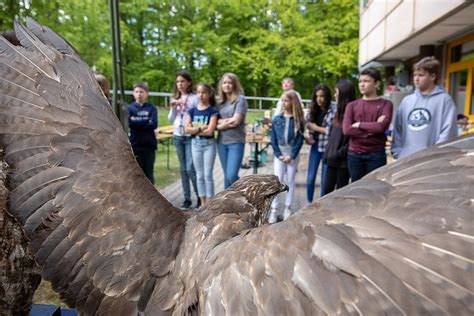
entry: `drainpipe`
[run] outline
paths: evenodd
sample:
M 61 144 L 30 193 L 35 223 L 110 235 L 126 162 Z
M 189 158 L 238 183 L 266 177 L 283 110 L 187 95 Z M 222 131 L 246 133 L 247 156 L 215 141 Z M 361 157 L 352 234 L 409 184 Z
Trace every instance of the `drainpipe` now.
M 109 0 L 110 21 L 110 25 L 112 44 L 112 53 L 113 81 L 112 88 L 113 92 L 112 99 L 114 111 L 124 127 L 127 131 L 127 118 L 124 114 L 124 110 L 123 108 L 125 104 L 124 99 L 123 74 L 122 69 L 121 47 L 120 32 L 119 4 L 119 0 Z

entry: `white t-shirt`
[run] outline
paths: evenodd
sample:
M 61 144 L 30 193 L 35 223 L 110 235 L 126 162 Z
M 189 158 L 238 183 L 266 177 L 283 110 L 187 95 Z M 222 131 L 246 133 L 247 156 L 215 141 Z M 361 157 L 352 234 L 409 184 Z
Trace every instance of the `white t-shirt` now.
M 170 108 L 170 113 L 169 111 L 168 118 L 169 122 L 173 123 L 174 128 L 173 131 L 173 135 L 180 136 L 191 136 L 184 133 L 184 129 L 187 119 L 189 110 L 197 106 L 199 101 L 196 94 L 191 93 L 186 95 L 182 95 L 180 98 L 180 104 L 173 108 Z

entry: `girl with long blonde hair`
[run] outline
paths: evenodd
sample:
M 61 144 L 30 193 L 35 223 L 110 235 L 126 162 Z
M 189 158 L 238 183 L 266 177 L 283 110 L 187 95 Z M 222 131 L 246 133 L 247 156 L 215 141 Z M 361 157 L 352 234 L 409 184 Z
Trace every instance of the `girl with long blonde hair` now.
M 224 188 L 226 189 L 240 177 L 238 175 L 244 154 L 245 138 L 245 118 L 248 107 L 247 101 L 244 96 L 244 92 L 236 75 L 232 73 L 225 73 L 221 78 L 218 85 L 217 100 L 218 104 L 219 118 L 216 129 L 219 131 L 218 142 L 218 153 L 224 174 Z
M 304 136 L 304 120 L 303 113 L 299 99 L 294 91 L 286 91 L 281 98 L 283 112 L 274 118 L 272 124 L 271 143 L 274 154 L 274 171 L 281 182 L 285 182 L 285 175 L 287 175 L 286 180 L 289 190 L 286 194 L 283 216 L 284 220 L 291 215 L 291 206 L 296 186 L 295 180 L 297 168 L 299 160 L 299 153 L 303 144 Z M 268 221 L 272 223 L 276 222 L 279 211 L 279 195 L 273 201 Z

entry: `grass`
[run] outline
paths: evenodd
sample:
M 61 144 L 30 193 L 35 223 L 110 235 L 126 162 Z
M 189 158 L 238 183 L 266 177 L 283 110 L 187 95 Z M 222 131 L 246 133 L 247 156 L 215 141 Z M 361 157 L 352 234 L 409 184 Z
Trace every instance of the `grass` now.
M 176 153 L 173 143 L 173 139 L 168 139 L 168 148 L 166 143 L 159 144 L 156 153 L 156 157 L 154 167 L 154 171 L 155 185 L 158 189 L 162 189 L 175 181 L 180 178 L 179 168 L 179 164 Z M 169 169 L 167 163 L 167 152 L 169 147 Z
M 58 305 L 62 307 L 66 307 L 67 305 L 61 302 L 60 297 L 59 299 L 59 294 L 54 291 L 51 286 L 50 282 L 47 281 L 43 279 L 34 294 L 33 301 L 34 304 L 51 304 Z

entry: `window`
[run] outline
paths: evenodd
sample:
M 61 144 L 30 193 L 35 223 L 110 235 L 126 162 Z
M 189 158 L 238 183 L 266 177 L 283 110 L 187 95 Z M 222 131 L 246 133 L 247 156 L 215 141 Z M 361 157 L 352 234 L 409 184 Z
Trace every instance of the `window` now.
M 456 105 L 458 114 L 465 114 L 466 92 L 468 74 L 468 70 L 466 69 L 460 71 L 452 72 L 450 76 L 450 88 L 449 93 L 453 99 Z
M 368 7 L 370 0 L 360 0 L 360 11 L 362 11 Z
M 446 73 L 445 81 L 447 90 L 453 99 L 456 105 L 458 114 L 463 114 L 469 117 L 470 120 L 474 120 L 474 44 L 474 32 L 453 41 L 448 44 L 448 51 Z
M 451 58 L 450 63 L 454 63 L 474 58 L 474 40 L 471 41 L 457 45 L 451 48 Z

